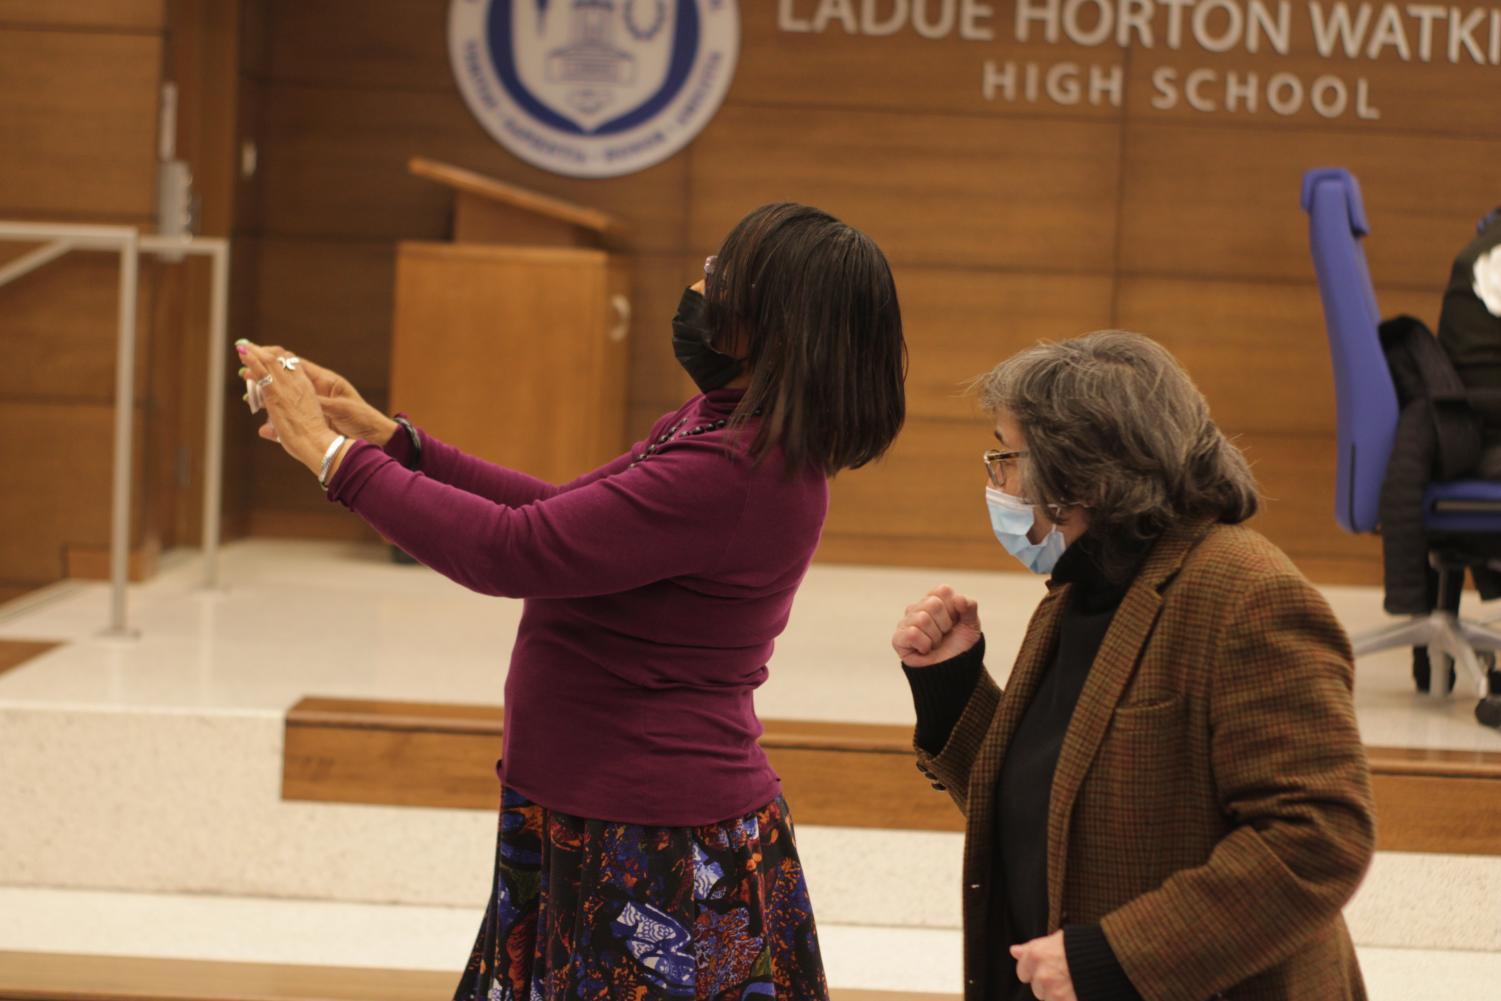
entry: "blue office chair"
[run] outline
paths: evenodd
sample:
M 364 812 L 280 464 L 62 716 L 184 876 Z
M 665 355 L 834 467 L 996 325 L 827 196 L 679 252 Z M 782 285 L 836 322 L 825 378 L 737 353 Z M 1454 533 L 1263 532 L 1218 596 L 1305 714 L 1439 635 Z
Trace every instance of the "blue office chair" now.
M 1378 531 L 1378 504 L 1399 418 L 1398 394 L 1378 336 L 1380 316 L 1360 240 L 1369 230 L 1358 183 L 1348 171 L 1338 168 L 1311 169 L 1303 177 L 1301 204 L 1310 217 L 1310 246 L 1322 298 L 1336 390 L 1338 451 L 1335 520 L 1352 534 Z M 1430 561 L 1439 572 L 1441 593 L 1434 612 L 1351 638 L 1356 656 L 1396 647 L 1425 647 L 1448 656 L 1473 681 L 1480 699 L 1475 714 L 1484 725 L 1501 727 L 1501 697 L 1491 695 L 1487 671 L 1478 652 L 1490 652 L 1486 659 L 1494 664 L 1494 651 L 1501 650 L 1501 633 L 1458 618 L 1458 593 L 1468 561 L 1447 542 L 1459 535 L 1501 535 L 1501 483 L 1481 480 L 1458 480 L 1431 484 L 1424 497 L 1424 525 L 1430 540 Z M 1442 697 L 1446 686 L 1435 677 L 1429 691 Z M 1442 548 L 1434 541 L 1448 537 Z

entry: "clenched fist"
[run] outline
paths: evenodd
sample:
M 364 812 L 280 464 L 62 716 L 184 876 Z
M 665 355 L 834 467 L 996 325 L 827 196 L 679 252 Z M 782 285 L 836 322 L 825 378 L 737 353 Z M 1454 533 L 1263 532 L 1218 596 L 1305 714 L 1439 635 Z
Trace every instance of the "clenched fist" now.
M 949 585 L 939 585 L 914 604 L 908 606 L 893 635 L 892 646 L 903 663 L 910 667 L 925 667 L 948 660 L 970 649 L 980 640 L 981 632 L 977 602 L 955 592 Z

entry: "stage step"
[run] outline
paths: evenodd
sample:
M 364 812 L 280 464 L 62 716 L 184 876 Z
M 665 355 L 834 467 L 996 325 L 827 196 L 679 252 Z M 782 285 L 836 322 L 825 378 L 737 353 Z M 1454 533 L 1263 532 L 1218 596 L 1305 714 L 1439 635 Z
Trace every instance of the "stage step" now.
M 44 953 L 0 952 L 0 1001 L 439 1001 L 452 996 L 457 975 L 443 972 L 224 962 Z M 956 995 L 840 989 L 832 988 L 830 1001 L 956 1001 Z
M 496 810 L 499 789 L 493 765 L 501 747 L 502 710 L 498 707 L 308 697 L 297 703 L 286 716 L 282 795 L 289 800 Z M 879 829 L 962 831 L 962 819 L 947 795 L 936 794 L 915 766 L 910 728 L 886 725 L 792 720 L 765 720 L 763 743 L 781 780 L 797 824 Z
M 60 644 L 55 642 L 0 639 L 0 675 L 55 648 Z
M 489 733 L 473 734 L 472 764 L 438 766 L 438 772 L 473 784 L 473 809 L 283 799 L 289 732 L 286 710 L 0 704 L 0 801 L 8 808 L 0 830 L 0 885 L 407 904 L 480 910 L 489 891 L 495 836 L 493 759 L 500 741 Z M 949 799 L 923 784 L 900 738 L 893 733 L 885 750 L 863 743 L 844 750 L 777 748 L 811 756 L 824 797 L 799 794 L 797 770 L 779 761 L 788 776 L 802 854 L 820 921 L 837 925 L 885 924 L 910 929 L 957 929 L 963 840 Z M 1501 859 L 1492 846 L 1501 823 L 1478 823 L 1452 842 L 1489 850 L 1447 853 L 1382 851 L 1347 913 L 1358 945 L 1501 951 L 1495 901 L 1501 898 Z M 1462 829 L 1450 816 L 1457 807 L 1486 811 L 1490 796 L 1413 798 L 1413 821 L 1381 820 L 1387 842 L 1409 825 L 1433 846 Z M 875 771 L 892 776 L 890 791 L 870 796 L 873 812 L 920 809 L 949 829 L 862 826 L 869 817 L 849 816 L 856 781 Z M 1394 773 L 1379 781 L 1416 785 L 1449 782 L 1495 787 L 1481 766 L 1459 762 L 1460 777 Z M 1439 762 L 1395 765 L 1411 772 L 1452 766 Z M 326 760 L 329 776 L 350 765 L 342 754 Z M 398 742 L 411 734 L 373 729 L 372 735 Z M 859 763 L 862 757 L 879 757 L 880 769 Z
M 469 910 L 317 901 L 0 888 L 0 1001 L 320 1001 L 442 999 L 449 997 L 478 916 Z M 959 932 L 819 923 L 824 959 L 833 1001 L 955 1001 L 961 981 Z M 1357 950 L 1372 1001 L 1407 1001 L 1412 998 L 1476 1001 L 1490 998 L 1501 979 L 1501 952 L 1361 946 Z M 71 955 L 82 947 L 97 950 L 89 955 Z
M 0 998 L 4 1001 L 430 1001 L 451 997 L 456 979 L 455 975 L 422 971 L 353 969 L 325 967 L 60 954 L 0 952 Z
M 502 713 L 500 707 L 308 697 L 286 714 L 282 795 L 289 800 L 496 810 L 497 790 L 493 765 L 501 744 Z M 913 764 L 910 727 L 818 721 L 766 720 L 763 742 L 799 824 L 869 829 L 962 831 L 962 818 L 947 796 L 935 794 Z M 1378 815 L 1378 849 L 1385 851 L 1501 855 L 1501 752 L 1370 747 L 1369 751 Z

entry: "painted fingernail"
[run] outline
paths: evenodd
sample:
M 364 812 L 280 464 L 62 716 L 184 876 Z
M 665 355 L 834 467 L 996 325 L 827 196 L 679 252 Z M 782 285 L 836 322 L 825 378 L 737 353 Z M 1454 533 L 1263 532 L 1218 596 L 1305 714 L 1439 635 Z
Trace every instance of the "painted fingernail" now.
M 245 338 L 240 338 L 233 342 L 237 345 L 248 345 L 250 342 Z
M 248 368 L 242 367 L 238 369 L 237 376 L 244 378 L 248 373 Z
M 241 346 L 237 346 L 236 349 L 237 353 L 242 357 L 248 354 L 248 348 Z
M 247 402 L 248 404 L 248 391 L 246 394 L 242 394 L 242 402 Z

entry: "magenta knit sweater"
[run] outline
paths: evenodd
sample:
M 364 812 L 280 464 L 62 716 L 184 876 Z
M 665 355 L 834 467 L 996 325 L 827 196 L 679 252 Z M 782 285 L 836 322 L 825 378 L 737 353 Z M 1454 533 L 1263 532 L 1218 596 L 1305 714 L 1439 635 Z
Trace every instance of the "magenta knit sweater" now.
M 779 450 L 756 467 L 743 455 L 755 425 L 738 433 L 712 427 L 732 412 L 741 392 L 723 389 L 694 399 L 657 422 L 649 438 L 627 454 L 563 487 L 476 459 L 423 433 L 420 470 L 403 468 L 412 444 L 400 431 L 384 451 L 362 442 L 350 448 L 328 492 L 409 555 L 475 592 L 526 599 L 505 688 L 502 782 L 547 808 L 583 817 L 664 826 L 703 825 L 745 815 L 778 796 L 779 782 L 757 742 L 761 729 L 752 700 L 819 539 L 827 507 L 827 482 L 816 468 L 788 477 Z

